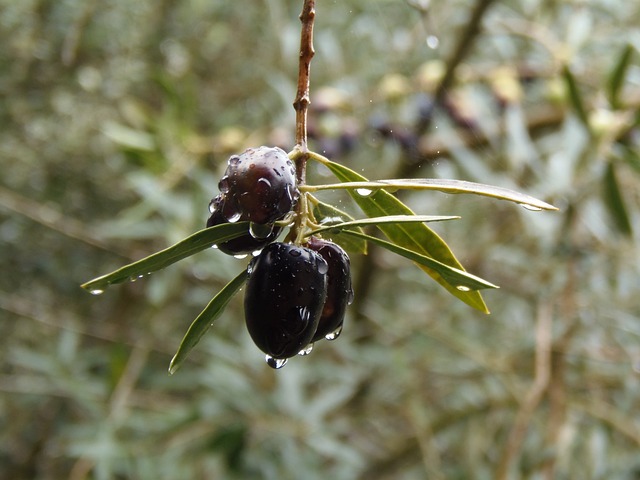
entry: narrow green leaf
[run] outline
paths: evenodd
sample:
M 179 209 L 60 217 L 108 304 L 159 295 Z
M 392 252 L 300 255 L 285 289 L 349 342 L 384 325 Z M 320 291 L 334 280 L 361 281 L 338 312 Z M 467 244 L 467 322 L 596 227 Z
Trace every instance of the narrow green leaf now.
M 321 224 L 332 225 L 347 221 L 351 221 L 356 220 L 352 216 L 332 205 L 322 202 L 310 194 L 309 195 L 313 204 L 313 214 L 316 220 Z M 367 242 L 361 239 L 354 237 L 345 236 L 335 232 L 331 235 L 331 239 L 341 245 L 348 252 L 352 254 L 367 254 Z M 364 233 L 362 229 L 357 230 Z
M 439 273 L 441 277 L 453 287 L 460 291 L 476 290 L 492 288 L 499 288 L 499 287 L 483 279 L 458 268 L 451 267 L 429 257 L 398 246 L 384 240 L 371 236 L 348 230 L 344 230 L 344 234 L 353 235 L 374 243 L 392 252 L 402 256 Z
M 590 126 L 586 109 L 584 104 L 583 99 L 574 76 L 569 67 L 566 64 L 563 69 L 563 76 L 567 85 L 571 103 L 576 113 L 580 120 L 588 130 L 590 130 Z
M 633 230 L 631 222 L 622 192 L 620 188 L 615 169 L 615 163 L 609 162 L 603 179 L 604 183 L 603 187 L 604 199 L 615 224 L 620 232 L 628 236 L 633 236 Z
M 94 294 L 101 294 L 109 285 L 120 283 L 147 275 L 153 272 L 164 268 L 182 259 L 186 258 L 214 245 L 240 236 L 248 230 L 249 221 L 224 224 L 199 231 L 168 248 L 151 255 L 140 260 L 122 267 L 108 274 L 96 278 L 80 286 Z
M 345 229 L 352 229 L 352 227 L 371 225 L 407 223 L 414 223 L 433 222 L 459 219 L 462 217 L 456 216 L 439 216 L 417 215 L 396 215 L 392 216 L 377 217 L 355 220 L 321 227 L 311 232 L 312 235 L 326 231 L 337 231 Z
M 441 179 L 422 178 L 418 179 L 390 179 L 362 182 L 346 182 L 335 184 L 329 184 L 309 187 L 310 189 L 317 190 L 347 189 L 366 192 L 370 190 L 384 189 L 389 190 L 405 189 L 420 190 L 434 190 L 452 194 L 472 194 L 514 202 L 533 210 L 558 210 L 556 207 L 529 195 L 505 188 L 472 182 L 452 179 Z
M 247 277 L 246 271 L 242 271 L 217 294 L 191 324 L 169 366 L 169 373 L 174 374 L 187 357 L 190 352 L 197 344 L 213 323 L 223 312 L 231 299 L 240 289 L 245 282 Z
M 394 244 L 434 259 L 444 264 L 464 271 L 464 269 L 445 242 L 436 233 L 423 223 L 409 223 L 405 224 L 394 224 L 380 225 L 380 229 Z M 347 190 L 354 200 L 368 217 L 378 217 L 390 215 L 414 215 L 413 211 L 401 201 L 384 190 L 377 190 L 367 196 L 363 196 L 352 190 Z M 474 308 L 489 314 L 489 312 L 480 293 L 476 291 L 461 291 L 452 286 L 436 271 L 423 265 L 418 266 L 457 298 Z M 309 153 L 311 158 L 323 164 L 332 171 L 339 180 L 345 182 L 364 182 L 368 181 L 365 177 L 342 165 L 335 163 L 316 153 Z
M 615 109 L 620 107 L 620 93 L 633 52 L 633 48 L 631 44 L 627 44 L 623 49 L 617 61 L 608 78 L 608 95 L 611 106 Z

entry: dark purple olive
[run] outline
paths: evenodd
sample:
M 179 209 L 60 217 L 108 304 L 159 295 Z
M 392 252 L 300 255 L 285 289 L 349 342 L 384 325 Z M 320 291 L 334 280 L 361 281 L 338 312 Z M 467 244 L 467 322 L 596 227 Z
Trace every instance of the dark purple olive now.
M 262 147 L 250 148 L 241 154 L 230 157 L 227 168 L 219 183 L 219 187 L 224 199 L 224 210 L 227 220 L 231 221 L 235 218 L 241 218 L 259 224 L 272 223 L 285 217 L 294 207 L 299 197 L 295 168 L 293 163 L 281 148 Z
M 312 338 L 313 342 L 325 338 L 337 338 L 343 324 L 346 307 L 353 301 L 353 294 L 350 270 L 350 261 L 346 252 L 338 244 L 315 237 L 310 237 L 307 247 L 319 253 L 328 264 L 327 281 L 327 296 L 316 332 Z
M 244 255 L 261 249 L 266 245 L 274 241 L 280 233 L 283 228 L 273 225 L 265 225 L 258 228 L 249 227 L 246 234 L 216 245 L 221 252 L 231 255 Z M 210 208 L 211 214 L 206 224 L 207 228 L 229 222 L 224 213 L 224 206 L 222 196 L 219 195 L 211 201 Z M 247 220 L 241 216 L 238 221 Z
M 249 276 L 246 287 L 244 304 L 246 325 L 252 339 L 258 348 L 274 359 L 284 359 L 296 355 L 310 343 L 316 331 L 327 293 L 327 277 L 328 265 L 321 255 L 307 248 L 290 244 L 275 242 L 265 247 L 259 255 L 253 259 L 248 268 Z

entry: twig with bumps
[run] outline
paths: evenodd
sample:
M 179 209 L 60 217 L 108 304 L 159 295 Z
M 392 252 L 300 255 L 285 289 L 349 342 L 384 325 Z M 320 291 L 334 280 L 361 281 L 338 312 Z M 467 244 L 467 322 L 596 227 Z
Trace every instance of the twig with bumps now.
M 315 0 L 304 0 L 302 11 L 299 17 L 302 24 L 299 60 L 299 67 L 297 93 L 293 105 L 296 112 L 296 136 L 295 134 L 296 148 L 303 152 L 296 160 L 296 167 L 299 186 L 305 184 L 305 174 L 308 148 L 307 147 L 307 114 L 310 101 L 309 91 L 310 83 L 310 64 L 315 52 L 313 46 L 313 29 L 315 17 Z

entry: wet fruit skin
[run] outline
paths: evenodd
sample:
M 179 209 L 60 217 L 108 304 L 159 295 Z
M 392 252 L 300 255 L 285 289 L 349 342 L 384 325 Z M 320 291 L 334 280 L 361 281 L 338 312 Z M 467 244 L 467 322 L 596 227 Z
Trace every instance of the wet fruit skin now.
M 281 148 L 262 147 L 250 148 L 241 154 L 230 157 L 227 168 L 219 183 L 219 187 L 224 201 L 224 210 L 228 220 L 233 215 L 240 215 L 243 219 L 260 224 L 271 223 L 282 219 L 294 208 L 299 196 L 295 167 L 285 152 Z
M 249 221 L 259 225 L 270 225 L 288 215 L 295 206 L 299 197 L 295 167 L 284 151 L 278 148 L 263 147 L 248 149 L 240 155 L 234 155 L 229 158 L 227 168 L 218 185 L 221 193 L 212 200 L 210 206 L 211 214 L 205 226 L 210 227 L 229 222 L 242 221 Z M 262 248 L 276 239 L 283 227 L 274 226 L 270 228 L 264 228 L 261 235 L 253 235 L 249 231 L 244 235 L 217 245 L 222 252 L 232 255 L 247 254 Z
M 335 331 L 342 326 L 346 309 L 353 299 L 353 294 L 350 270 L 350 261 L 346 252 L 338 244 L 315 237 L 311 237 L 308 241 L 307 247 L 319 253 L 328 264 L 327 281 L 327 296 L 316 332 L 312 338 L 313 342 L 321 339 Z
M 310 343 L 316 331 L 327 295 L 327 277 L 328 265 L 321 255 L 307 248 L 290 244 L 276 242 L 266 246 L 258 257 L 254 258 L 249 267 L 249 277 L 247 281 L 244 304 L 246 326 L 253 341 L 263 352 L 277 359 L 289 358 L 295 355 Z
M 283 227 L 274 226 L 269 234 L 263 238 L 256 238 L 248 232 L 242 236 L 217 244 L 220 251 L 229 255 L 236 255 L 247 254 L 261 249 L 266 245 L 274 241 L 278 236 Z M 205 226 L 210 227 L 215 226 L 229 222 L 223 212 L 222 196 L 218 196 L 212 200 L 211 205 L 213 210 Z M 239 221 L 247 220 L 241 216 Z

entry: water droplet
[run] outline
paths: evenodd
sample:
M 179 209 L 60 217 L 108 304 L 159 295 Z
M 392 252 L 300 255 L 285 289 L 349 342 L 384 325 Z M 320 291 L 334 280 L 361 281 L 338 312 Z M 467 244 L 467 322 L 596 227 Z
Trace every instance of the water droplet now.
M 316 266 L 318 273 L 323 274 L 323 275 L 327 273 L 329 268 L 327 262 L 322 259 L 323 258 L 318 258 L 316 262 Z
M 522 203 L 521 206 L 526 209 L 532 211 L 541 211 L 542 209 L 542 208 L 529 204 Z
M 219 180 L 218 187 L 221 193 L 225 194 L 229 192 L 230 187 L 229 186 L 229 177 L 226 175 Z
M 209 211 L 210 214 L 214 213 L 214 212 L 216 209 L 216 199 L 212 199 L 210 202 L 208 207 Z
M 436 49 L 439 45 L 439 38 L 434 35 L 429 35 L 426 39 L 427 46 L 432 49 Z
M 344 223 L 344 219 L 342 217 L 336 216 L 334 217 L 324 217 L 320 222 L 321 225 L 328 225 Z
M 456 289 L 463 292 L 467 292 L 471 291 L 471 288 L 467 286 L 463 285 L 458 285 L 460 286 L 456 286 Z
M 214 249 L 218 249 L 219 248 L 218 245 L 214 244 L 215 245 L 212 245 L 213 250 Z
M 233 212 L 226 218 L 228 222 L 233 223 L 235 223 L 239 221 L 241 217 L 241 212 Z
M 353 303 L 354 299 L 354 293 L 353 289 L 349 289 L 347 292 L 347 304 L 350 305 Z
M 259 256 L 262 251 L 262 249 L 257 249 L 259 250 L 255 250 L 252 252 L 251 253 L 252 256 L 255 257 Z
M 274 228 L 273 224 L 259 224 L 251 221 L 249 228 L 249 232 L 251 236 L 255 239 L 264 239 L 268 237 L 272 233 Z
M 271 189 L 271 182 L 266 178 L 261 178 L 257 180 L 256 188 L 256 192 L 259 194 L 267 194 Z
M 288 360 L 287 358 L 282 359 L 278 359 L 274 358 L 267 354 L 265 357 L 266 364 L 267 363 L 271 368 L 275 369 L 279 369 L 283 367 L 284 367 Z
M 239 156 L 235 155 L 229 158 L 227 163 L 228 163 L 229 166 L 235 166 L 239 164 L 241 160 Z
M 291 249 L 289 252 L 290 255 L 294 257 L 299 257 L 301 255 L 301 251 L 297 249 Z
M 372 190 L 364 188 L 359 188 L 355 191 L 361 196 L 366 197 L 372 194 Z
M 305 356 L 309 355 L 312 352 L 314 345 L 313 343 L 310 343 L 303 349 L 297 354 L 301 356 Z
M 235 257 L 233 258 L 239 259 L 243 259 L 247 257 L 249 255 L 247 254 L 237 254 L 233 255 Z
M 341 324 L 337 329 L 330 333 L 326 335 L 325 334 L 325 339 L 329 341 L 331 341 L 335 340 L 339 337 L 342 332 L 343 327 Z
M 89 291 L 93 295 L 99 295 L 103 294 L 105 290 L 103 289 L 93 289 Z
M 280 224 L 284 224 L 288 226 L 292 225 L 294 221 L 296 216 L 296 212 L 295 211 L 291 211 L 281 220 Z

